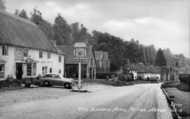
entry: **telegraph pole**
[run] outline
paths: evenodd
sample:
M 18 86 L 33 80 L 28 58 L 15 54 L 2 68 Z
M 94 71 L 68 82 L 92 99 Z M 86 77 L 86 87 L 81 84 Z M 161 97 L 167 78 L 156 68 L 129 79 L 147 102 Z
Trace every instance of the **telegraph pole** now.
M 78 88 L 81 89 L 82 88 L 81 81 L 81 60 L 79 58 L 78 69 Z

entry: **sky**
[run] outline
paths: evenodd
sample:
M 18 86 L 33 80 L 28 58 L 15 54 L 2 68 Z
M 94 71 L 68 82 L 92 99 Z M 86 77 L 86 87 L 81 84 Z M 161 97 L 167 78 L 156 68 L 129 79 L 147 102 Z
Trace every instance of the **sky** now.
M 57 15 L 57 14 L 61 14 L 69 23 L 78 22 L 82 24 L 87 27 L 89 31 L 96 30 L 103 32 L 106 32 L 124 39 L 125 40 L 129 40 L 132 38 L 141 41 L 139 42 L 145 45 L 149 45 L 153 44 L 157 48 L 170 48 L 171 52 L 175 54 L 183 53 L 186 57 L 190 57 L 190 0 L 4 0 L 8 11 L 13 12 L 17 9 L 24 9 L 30 14 L 34 7 L 35 8 L 41 11 L 44 18 L 53 23 L 54 19 Z

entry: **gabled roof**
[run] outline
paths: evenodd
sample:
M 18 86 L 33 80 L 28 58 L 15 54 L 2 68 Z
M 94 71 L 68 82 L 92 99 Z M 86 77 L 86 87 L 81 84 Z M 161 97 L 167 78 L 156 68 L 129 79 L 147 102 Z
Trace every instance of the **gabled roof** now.
M 0 45 L 8 45 L 20 47 L 30 48 L 35 49 L 48 51 L 53 52 L 57 52 L 55 47 L 54 46 L 47 38 L 43 32 L 34 24 L 28 20 L 23 19 L 14 15 L 12 15 L 4 11 L 1 11 L 0 9 Z

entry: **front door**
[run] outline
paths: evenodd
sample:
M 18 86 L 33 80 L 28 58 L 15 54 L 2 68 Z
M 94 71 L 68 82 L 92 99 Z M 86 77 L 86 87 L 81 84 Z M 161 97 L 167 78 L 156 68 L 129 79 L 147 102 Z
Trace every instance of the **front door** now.
M 18 79 L 22 79 L 23 73 L 23 67 L 22 69 L 23 65 L 22 63 L 16 63 L 16 78 Z

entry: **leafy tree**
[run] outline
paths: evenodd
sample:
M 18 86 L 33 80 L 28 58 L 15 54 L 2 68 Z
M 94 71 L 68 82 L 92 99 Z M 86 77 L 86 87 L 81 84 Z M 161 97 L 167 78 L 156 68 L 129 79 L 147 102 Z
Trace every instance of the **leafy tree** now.
M 136 41 L 133 39 L 132 38 L 130 42 L 125 42 L 125 54 L 124 52 L 125 58 L 128 58 L 129 59 L 131 63 L 136 63 L 140 61 L 141 61 L 142 57 L 142 52 L 141 54 L 140 46 L 138 42 L 139 41 Z
M 163 49 L 160 49 L 157 51 L 155 64 L 158 66 L 166 66 L 167 64 L 165 56 L 162 50 Z
M 111 71 L 114 71 L 120 69 L 120 68 L 123 64 L 124 57 L 123 57 L 124 55 L 123 54 L 125 50 L 124 48 L 123 41 L 119 38 L 111 35 L 107 33 L 102 33 L 97 31 L 93 31 L 93 37 L 96 41 L 95 47 L 94 45 L 95 50 L 101 50 L 106 51 L 110 54 L 109 55 L 111 62 Z
M 3 0 L 0 0 L 0 10 L 5 10 L 5 5 Z
M 19 10 L 17 8 L 14 13 L 14 15 L 19 16 Z
M 23 8 L 23 11 L 22 9 L 20 13 L 17 13 L 16 12 L 18 11 L 15 11 L 15 15 L 16 14 L 18 14 L 19 17 L 26 19 L 28 19 L 28 16 L 25 10 Z
M 91 37 L 90 33 L 89 33 L 87 28 L 83 26 L 85 25 L 81 24 L 79 27 L 79 23 L 73 23 L 71 26 L 72 31 L 72 35 L 75 42 L 78 41 L 91 42 L 92 37 Z
M 71 30 L 70 26 L 69 26 L 64 18 L 60 15 L 58 15 L 55 19 L 53 27 L 54 31 L 55 35 L 54 33 L 54 38 L 57 42 L 59 44 L 63 44 L 61 45 L 66 44 L 71 44 L 72 42 Z
M 34 9 L 34 10 L 31 17 L 31 21 L 37 25 L 45 34 L 49 40 L 53 40 L 54 36 L 54 34 L 52 26 L 49 22 L 43 19 L 42 14 L 39 10 Z

